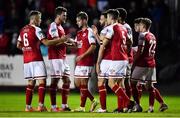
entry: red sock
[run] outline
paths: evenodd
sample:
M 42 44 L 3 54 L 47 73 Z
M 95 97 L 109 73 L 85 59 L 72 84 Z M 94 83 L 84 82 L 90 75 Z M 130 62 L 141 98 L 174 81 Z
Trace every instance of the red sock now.
M 94 98 L 91 93 L 90 93 L 88 89 L 87 88 L 86 94 L 88 98 L 92 101 L 94 100 Z M 81 87 L 88 88 L 87 85 L 81 85 Z
M 106 109 L 106 97 L 107 93 L 106 89 L 104 85 L 98 87 L 99 89 L 99 96 L 101 107 L 102 109 Z
M 154 88 L 155 92 L 155 99 L 160 103 L 164 103 L 164 102 L 160 93 L 158 89 L 156 88 Z
M 136 85 L 132 84 L 131 87 L 132 85 L 132 93 L 134 100 L 137 104 L 141 104 L 140 103 L 139 93 L 137 88 Z
M 57 85 L 55 84 L 51 84 L 50 87 L 49 91 L 50 93 L 51 105 L 56 105 L 56 97 Z
M 117 97 L 118 103 L 118 110 L 122 110 L 124 108 L 125 104 L 125 102 L 121 96 L 119 97 Z
M 31 105 L 33 93 L 34 86 L 30 85 L 29 84 L 26 88 L 26 105 Z
M 148 90 L 149 92 L 149 106 L 154 106 L 155 96 L 155 91 L 153 87 L 152 87 Z
M 44 104 L 45 94 L 45 89 L 46 85 L 44 84 L 40 84 L 38 90 L 39 99 L 39 103 Z
M 142 85 L 140 83 L 137 87 L 139 98 L 140 101 L 142 94 Z
M 69 93 L 69 89 L 70 85 L 68 84 L 63 84 L 61 93 L 62 95 L 62 104 L 67 104 L 67 101 Z
M 83 107 L 85 107 L 85 105 L 87 97 L 87 92 L 88 90 L 87 85 L 81 85 L 80 88 L 81 102 L 80 106 Z
M 120 85 L 115 84 L 113 88 L 111 89 L 114 91 L 118 98 L 121 97 L 122 97 L 122 98 L 125 102 L 124 101 L 125 105 L 124 105 L 126 108 L 129 103 L 129 97 L 125 94 L 124 90 L 120 87 L 118 86 Z M 119 109 L 121 106 L 118 106 Z M 117 104 L 120 105 L 120 103 Z M 119 100 L 118 99 L 118 101 L 119 101 Z
M 126 93 L 129 98 L 131 98 L 132 94 L 132 89 L 130 85 L 128 83 L 126 86 L 125 84 Z

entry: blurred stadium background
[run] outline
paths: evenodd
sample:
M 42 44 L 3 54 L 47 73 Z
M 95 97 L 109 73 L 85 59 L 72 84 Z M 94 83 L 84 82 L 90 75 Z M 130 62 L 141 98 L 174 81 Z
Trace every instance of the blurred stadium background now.
M 65 6 L 68 10 L 68 19 L 66 24 L 64 24 L 65 31 L 74 38 L 78 29 L 76 25 L 76 19 L 75 21 L 76 14 L 80 11 L 86 11 L 89 16 L 89 25 L 90 27 L 93 23 L 99 27 L 98 21 L 100 13 L 106 9 L 113 8 L 124 7 L 128 13 L 127 21 L 133 28 L 133 20 L 138 17 L 149 17 L 153 22 L 151 30 L 156 36 L 158 40 L 157 55 L 156 54 L 157 64 L 157 70 L 158 86 L 162 91 L 164 93 L 180 94 L 180 34 L 180 2 L 177 0 L 0 0 L 0 88 L 1 86 L 0 92 L 8 88 L 6 87 L 16 86 L 16 87 L 24 85 L 22 66 L 22 52 L 16 48 L 16 41 L 20 30 L 24 25 L 28 23 L 27 17 L 30 10 L 40 10 L 42 13 L 42 22 L 41 26 L 44 32 L 47 33 L 47 27 L 53 19 L 54 10 L 58 6 Z M 74 51 L 69 49 L 67 51 L 69 60 L 71 61 L 71 68 L 73 71 L 74 63 L 73 65 Z M 46 60 L 47 51 L 46 47 L 42 46 L 42 52 Z M 134 42 L 133 46 L 137 46 L 137 35 L 138 34 L 134 33 Z M 74 87 L 72 84 L 71 86 L 73 89 Z

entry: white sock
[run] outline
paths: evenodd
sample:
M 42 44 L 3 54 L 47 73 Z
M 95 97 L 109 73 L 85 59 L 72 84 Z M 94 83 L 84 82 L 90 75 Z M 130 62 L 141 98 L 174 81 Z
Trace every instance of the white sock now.
M 61 106 L 63 109 L 68 107 L 68 105 L 66 104 L 62 104 Z
M 56 105 L 51 105 L 51 108 L 54 109 L 58 106 Z

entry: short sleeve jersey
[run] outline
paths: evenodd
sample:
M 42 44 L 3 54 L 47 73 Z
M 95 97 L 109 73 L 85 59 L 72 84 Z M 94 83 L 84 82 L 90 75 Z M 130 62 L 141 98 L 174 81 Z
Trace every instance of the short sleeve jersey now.
M 77 44 L 77 56 L 79 56 L 86 52 L 89 48 L 91 45 L 95 45 L 96 44 L 96 40 L 92 30 L 91 28 L 87 28 L 87 29 L 83 31 L 84 30 L 82 30 L 78 32 L 76 37 L 75 40 Z M 78 62 L 77 63 L 76 65 L 81 66 L 93 66 L 94 64 L 94 54 L 91 54 L 87 56 Z
M 21 42 L 23 47 L 21 48 L 23 49 L 24 63 L 27 63 L 35 61 L 43 61 L 43 60 L 40 49 L 40 41 L 42 41 L 45 37 L 43 33 L 42 32 L 41 28 L 38 27 L 33 25 L 27 25 L 21 29 L 19 37 L 18 36 L 18 41 L 20 41 Z
M 111 52 L 112 60 L 128 60 L 127 51 L 126 41 L 127 35 L 127 30 L 120 24 L 117 23 L 113 24 L 109 26 L 108 27 L 108 31 L 105 37 L 109 39 L 111 42 Z
M 132 39 L 133 36 L 132 29 L 129 25 L 130 24 L 125 23 L 125 24 L 122 25 L 126 28 L 127 32 L 127 34 L 128 38 Z M 128 54 L 129 62 L 129 63 L 133 63 L 133 53 L 132 48 L 129 55 Z
M 155 67 L 156 63 L 155 65 L 155 58 L 154 58 L 156 46 L 156 39 L 154 35 L 150 32 L 143 32 L 145 33 L 140 33 L 139 36 L 138 42 L 138 46 L 143 46 L 144 48 L 143 52 L 138 59 L 136 64 L 138 65 L 136 66 L 145 67 Z
M 105 48 L 104 54 L 102 59 L 109 60 L 111 60 L 111 42 L 109 42 L 109 43 Z M 106 35 L 108 31 L 108 27 L 104 27 L 100 34 L 101 35 L 106 36 Z
M 48 55 L 49 59 L 64 59 L 66 56 L 66 48 L 65 44 L 60 44 L 62 45 L 54 46 L 49 46 L 48 49 Z M 47 36 L 49 40 L 54 40 L 52 39 L 60 37 L 66 34 L 65 33 L 65 32 L 62 26 L 60 25 L 58 25 L 54 22 L 52 22 L 49 26 L 49 27 L 48 31 Z

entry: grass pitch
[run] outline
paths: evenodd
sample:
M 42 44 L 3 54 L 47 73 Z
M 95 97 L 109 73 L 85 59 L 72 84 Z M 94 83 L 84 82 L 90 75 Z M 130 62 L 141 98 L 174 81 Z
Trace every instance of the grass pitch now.
M 22 92 L 13 92 L 15 93 L 9 92 L 0 92 L 0 117 L 60 117 L 71 118 L 73 117 L 78 118 L 93 117 L 98 118 L 102 117 L 104 118 L 129 117 L 133 118 L 136 117 L 149 117 L 153 118 L 162 117 L 175 117 L 180 118 L 180 96 L 163 96 L 165 102 L 168 104 L 169 108 L 168 110 L 164 112 L 160 112 L 158 111 L 159 107 L 159 104 L 156 100 L 155 105 L 155 109 L 154 113 L 120 113 L 116 114 L 111 112 L 117 107 L 117 99 L 115 95 L 111 94 L 108 95 L 107 100 L 107 108 L 109 112 L 107 113 L 90 113 L 88 112 L 90 107 L 90 102 L 91 101 L 87 100 L 86 105 L 86 111 L 88 111 L 84 113 L 72 112 L 62 112 L 58 113 L 46 112 L 32 112 L 30 113 L 24 112 L 25 104 L 25 94 Z M 80 103 L 80 98 L 79 93 L 71 93 L 68 100 L 70 108 L 74 109 L 78 107 Z M 144 95 L 141 100 L 141 103 L 144 111 L 148 109 L 148 96 Z M 36 93 L 35 93 L 33 97 L 32 107 L 37 107 L 38 103 L 38 97 Z M 48 94 L 46 94 L 45 103 L 46 107 L 50 110 L 50 98 Z M 60 94 L 58 94 L 57 101 L 59 107 L 61 103 L 61 99 Z M 98 99 L 98 94 L 94 96 Z M 96 107 L 99 108 L 99 106 Z

